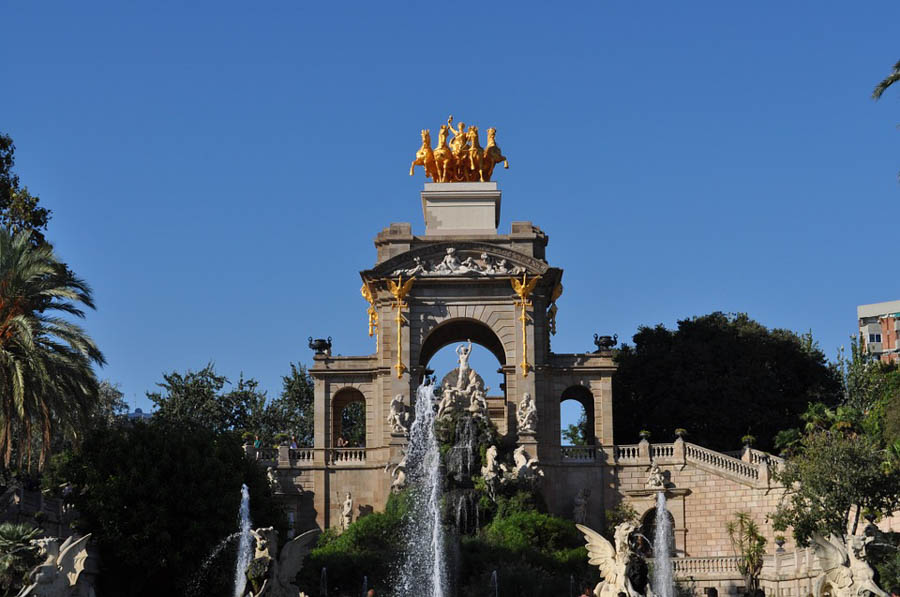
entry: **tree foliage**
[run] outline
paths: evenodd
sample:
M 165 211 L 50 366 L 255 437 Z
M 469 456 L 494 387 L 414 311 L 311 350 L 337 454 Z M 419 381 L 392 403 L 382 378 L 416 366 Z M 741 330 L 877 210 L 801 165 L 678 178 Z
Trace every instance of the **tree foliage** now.
M 49 453 L 54 431 L 73 436 L 83 428 L 85 421 L 96 405 L 98 386 L 92 365 L 105 363 L 104 357 L 94 342 L 81 327 L 71 321 L 71 317 L 84 318 L 83 307 L 94 308 L 91 290 L 85 281 L 78 278 L 61 262 L 48 245 L 33 246 L 29 232 L 12 233 L 0 226 L 0 448 L 3 452 L 3 465 L 9 468 L 14 448 L 18 448 L 19 469 L 31 464 L 33 441 L 39 444 L 38 467 L 42 467 Z
M 900 61 L 898 61 L 893 67 L 890 73 L 881 81 L 875 87 L 872 94 L 872 98 L 876 100 L 880 99 L 884 92 L 895 83 L 900 80 Z
M 747 512 L 736 512 L 733 519 L 727 523 L 726 530 L 735 553 L 739 557 L 738 567 L 739 573 L 743 576 L 745 583 L 745 593 L 752 596 L 757 594 L 759 587 L 759 578 L 764 561 L 766 539 L 760 532 L 757 524 Z
M 283 377 L 283 388 L 280 396 L 270 401 L 255 379 L 241 377 L 231 389 L 225 389 L 230 380 L 215 371 L 211 363 L 199 371 L 173 372 L 163 375 L 164 381 L 158 384 L 163 391 L 146 393 L 156 407 L 155 416 L 170 421 L 191 422 L 217 433 L 229 431 L 245 431 L 260 435 L 266 442 L 272 441 L 277 433 L 297 436 L 299 446 L 311 446 L 313 437 L 313 384 L 304 366 L 291 364 L 291 374 Z M 360 418 L 350 419 L 350 424 L 356 424 Z
M 80 518 L 75 524 L 81 532 L 92 532 L 101 556 L 100 590 L 106 595 L 145 596 L 167 594 L 187 594 L 186 588 L 215 546 L 238 529 L 237 518 L 242 483 L 249 485 L 252 520 L 255 526 L 276 525 L 284 536 L 285 518 L 273 497 L 263 470 L 245 456 L 236 433 L 216 433 L 199 425 L 160 419 L 150 419 L 91 431 L 79 451 L 54 457 L 48 484 L 55 487 L 69 481 L 76 488 L 69 496 Z M 210 575 L 205 588 L 191 593 L 202 595 L 226 595 L 233 580 L 233 559 L 224 575 Z
M 679 321 L 674 331 L 661 326 L 641 328 L 633 338 L 634 346 L 624 345 L 617 355 L 618 371 L 613 380 L 615 407 L 614 429 L 617 440 L 624 443 L 636 438 L 640 429 L 650 430 L 655 438 L 673 438 L 676 427 L 689 427 L 694 441 L 710 448 L 722 450 L 734 449 L 745 434 L 753 433 L 761 449 L 771 449 L 777 432 L 786 426 L 795 426 L 808 403 L 818 401 L 833 404 L 840 398 L 840 380 L 809 334 L 800 335 L 787 330 L 767 328 L 743 314 L 729 315 L 716 313 Z
M 18 524 L 5 522 L 0 524 L 0 597 L 11 597 L 18 594 L 27 582 L 29 573 L 40 562 L 39 549 L 32 541 L 40 536 L 42 530 L 26 524 Z
M 32 233 L 29 241 L 36 246 L 47 243 L 43 233 L 46 229 L 50 218 L 51 211 L 39 205 L 39 198 L 30 194 L 27 188 L 20 186 L 19 177 L 12 171 L 15 161 L 14 155 L 15 147 L 11 138 L 7 135 L 0 134 L 0 226 L 15 231 L 28 231 Z
M 861 513 L 869 512 L 877 516 L 890 515 L 900 504 L 900 471 L 894 466 L 886 466 L 885 451 L 874 438 L 850 430 L 842 431 L 815 429 L 805 435 L 799 448 L 776 475 L 779 482 L 788 489 L 773 518 L 775 529 L 784 530 L 790 527 L 799 545 L 808 545 L 813 532 L 829 535 L 845 536 L 848 528 L 855 534 Z

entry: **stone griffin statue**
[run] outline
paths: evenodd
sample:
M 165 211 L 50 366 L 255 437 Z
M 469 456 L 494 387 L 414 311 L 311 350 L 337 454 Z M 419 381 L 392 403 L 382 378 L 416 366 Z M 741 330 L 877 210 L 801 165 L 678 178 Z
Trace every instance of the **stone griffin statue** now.
M 528 453 L 524 446 L 519 446 L 513 453 L 513 459 L 514 465 L 511 469 L 502 463 L 500 467 L 504 473 L 503 482 L 522 481 L 529 483 L 536 483 L 544 477 L 544 473 L 539 464 L 539 460 Z
M 311 548 L 320 531 L 316 529 L 307 531 L 285 544 L 278 554 L 278 533 L 272 526 L 251 531 L 256 543 L 254 558 L 248 567 L 247 574 L 249 579 L 247 597 L 296 597 L 300 589 L 292 583 L 301 569 L 304 558 Z
M 814 550 L 823 573 L 816 581 L 814 593 L 815 597 L 822 597 L 828 593 L 833 597 L 856 597 L 860 595 L 882 597 L 888 597 L 888 594 L 877 586 L 874 579 L 874 571 L 866 561 L 866 545 L 874 539 L 870 536 L 851 535 L 846 543 L 834 534 L 827 538 L 815 532 L 812 537 Z
M 531 434 L 536 433 L 537 421 L 537 413 L 534 400 L 529 393 L 526 392 L 517 407 L 516 414 L 519 433 Z
M 586 541 L 590 564 L 598 566 L 603 580 L 595 586 L 594 593 L 595 597 L 617 597 L 621 592 L 628 597 L 648 597 L 652 595 L 648 580 L 648 569 L 645 561 L 632 548 L 630 538 L 636 528 L 633 524 L 626 522 L 616 526 L 614 534 L 614 544 L 595 531 L 581 524 L 575 525 L 584 535 Z
M 410 167 L 410 175 L 414 175 L 414 168 L 418 165 L 423 167 L 427 178 L 440 183 L 463 182 L 489 182 L 498 163 L 503 163 L 505 168 L 509 167 L 507 159 L 496 142 L 496 128 L 488 128 L 488 147 L 481 147 L 479 139 L 479 130 L 477 126 L 469 126 L 467 130 L 461 121 L 457 128 L 453 129 L 453 116 L 450 115 L 446 125 L 440 125 L 438 136 L 438 145 L 432 150 L 430 132 L 427 128 L 421 131 L 422 143 Z M 448 142 L 449 134 L 453 134 L 453 139 Z
M 94 597 L 95 591 L 82 576 L 88 556 L 87 547 L 91 534 L 79 538 L 69 537 L 61 545 L 58 538 L 37 539 L 33 542 L 41 548 L 41 553 L 46 559 L 30 573 L 32 584 L 23 588 L 17 597 Z

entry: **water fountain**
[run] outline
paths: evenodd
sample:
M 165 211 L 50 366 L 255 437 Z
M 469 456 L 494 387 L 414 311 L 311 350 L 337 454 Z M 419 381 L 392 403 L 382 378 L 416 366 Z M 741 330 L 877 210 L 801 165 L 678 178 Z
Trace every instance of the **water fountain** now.
M 654 593 L 660 597 L 674 597 L 674 577 L 670 549 L 673 537 L 673 529 L 666 506 L 666 498 L 664 490 L 657 493 L 653 547 L 654 563 L 652 575 L 652 585 Z
M 491 584 L 493 589 L 494 597 L 499 597 L 499 593 L 498 580 L 497 570 L 493 570 L 491 576 Z
M 434 432 L 435 410 L 434 385 L 423 385 L 418 388 L 415 409 L 415 418 L 410 430 L 407 458 L 411 489 L 406 534 L 406 553 L 399 571 L 396 593 L 401 596 L 445 597 L 447 580 L 444 534 L 441 519 L 441 466 L 439 446 Z
M 252 542 L 251 531 L 252 523 L 250 518 L 249 503 L 250 496 L 247 485 L 243 484 L 241 490 L 241 502 L 239 514 L 240 520 L 240 525 L 238 551 L 236 565 L 234 589 L 233 597 L 242 597 L 246 588 L 246 571 L 250 563 L 252 556 Z

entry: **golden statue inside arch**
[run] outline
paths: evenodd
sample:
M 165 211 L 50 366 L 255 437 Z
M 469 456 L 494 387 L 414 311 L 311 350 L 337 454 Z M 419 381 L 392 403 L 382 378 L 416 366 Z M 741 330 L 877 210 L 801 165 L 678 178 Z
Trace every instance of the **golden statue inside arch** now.
M 490 182 L 496 164 L 503 162 L 505 168 L 509 167 L 508 162 L 496 142 L 496 128 L 487 129 L 487 146 L 483 148 L 480 144 L 478 126 L 470 126 L 466 130 L 465 123 L 459 122 L 456 129 L 453 128 L 453 116 L 450 115 L 446 125 L 441 125 L 438 135 L 438 145 L 432 150 L 430 130 L 426 129 L 421 131 L 422 143 L 410 168 L 410 177 L 414 174 L 415 165 L 423 166 L 427 178 L 431 178 L 433 182 Z M 448 138 L 452 132 L 453 138 L 448 142 Z

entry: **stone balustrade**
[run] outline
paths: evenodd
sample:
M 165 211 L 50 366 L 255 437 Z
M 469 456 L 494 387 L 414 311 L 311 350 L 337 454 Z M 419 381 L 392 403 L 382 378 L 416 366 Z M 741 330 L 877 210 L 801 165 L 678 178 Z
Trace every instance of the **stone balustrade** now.
M 674 457 L 674 444 L 653 444 L 651 447 L 651 459 L 658 460 L 669 459 Z
M 329 456 L 328 460 L 330 464 L 338 465 L 343 464 L 348 464 L 365 463 L 366 459 L 366 448 L 333 448 L 329 450 Z
M 615 461 L 633 462 L 637 462 L 640 456 L 639 447 L 636 443 L 631 445 L 619 445 L 615 446 Z
M 596 446 L 580 445 L 563 445 L 561 448 L 561 460 L 565 463 L 592 463 L 596 461 L 597 457 L 597 450 Z
M 751 464 L 730 456 L 689 443 L 685 443 L 685 455 L 687 460 L 708 466 L 733 475 L 756 481 L 759 477 L 759 469 L 758 465 Z
M 699 576 L 707 578 L 714 576 L 729 576 L 739 575 L 738 568 L 740 561 L 740 557 L 736 556 L 724 556 L 720 557 L 680 557 L 671 558 L 674 573 L 677 578 L 683 578 L 691 576 Z M 653 559 L 648 559 L 648 562 L 653 563 Z
M 314 456 L 314 450 L 310 448 L 300 448 L 296 449 L 289 449 L 289 462 L 299 464 L 312 463 Z

